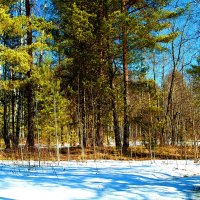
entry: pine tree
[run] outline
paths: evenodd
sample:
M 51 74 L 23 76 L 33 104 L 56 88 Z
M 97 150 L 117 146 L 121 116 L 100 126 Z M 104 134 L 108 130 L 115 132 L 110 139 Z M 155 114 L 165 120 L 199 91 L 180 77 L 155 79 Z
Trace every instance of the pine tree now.
M 124 126 L 123 137 L 123 152 L 126 154 L 129 146 L 129 106 L 128 95 L 129 67 L 136 60 L 137 52 L 142 51 L 155 49 L 162 49 L 161 43 L 165 43 L 174 39 L 178 33 L 172 33 L 156 36 L 159 32 L 170 27 L 169 19 L 178 15 L 177 12 L 169 11 L 162 9 L 169 2 L 163 1 L 130 1 L 126 0 L 116 1 L 102 1 L 90 2 L 82 0 L 69 2 L 59 1 L 53 1 L 58 11 L 61 22 L 59 27 L 61 44 L 65 46 L 61 56 L 70 58 L 71 62 L 61 66 L 59 71 L 65 72 L 65 77 L 61 80 L 78 93 L 81 113 L 82 128 L 83 138 L 85 138 L 86 131 L 85 126 L 86 110 L 86 105 L 92 104 L 95 111 L 96 143 L 101 147 L 103 138 L 100 134 L 101 120 L 103 117 L 101 108 L 106 107 L 102 100 L 106 95 L 107 88 L 113 89 L 115 78 L 113 72 L 115 68 L 120 71 L 120 66 L 123 66 L 123 74 L 124 78 L 123 91 L 123 122 Z M 107 106 L 113 109 L 113 121 L 116 140 L 116 145 L 120 148 L 121 145 L 118 124 L 115 101 L 114 95 L 110 95 L 110 102 L 106 101 Z M 93 102 L 91 102 L 90 94 L 85 87 L 87 85 L 94 89 L 92 90 Z M 97 89 L 98 93 L 93 92 Z
M 33 42 L 32 37 L 32 29 L 37 32 L 37 36 L 41 34 L 41 32 L 46 32 L 40 37 L 44 38 L 48 38 L 50 35 L 46 34 L 51 27 L 51 23 L 47 23 L 41 18 L 34 17 L 30 17 L 30 6 L 27 0 L 27 17 L 22 13 L 16 14 L 12 16 L 9 12 L 10 12 L 10 8 L 0 3 L 0 16 L 1 20 L 0 25 L 1 29 L 0 30 L 1 35 L 5 38 L 7 42 L 1 45 L 0 48 L 1 64 L 2 64 L 5 76 L 4 80 L 0 81 L 5 94 L 11 94 L 10 98 L 11 104 L 11 113 L 9 117 L 7 110 L 8 102 L 8 98 L 5 96 L 4 101 L 5 106 L 4 109 L 4 137 L 6 145 L 9 149 L 9 141 L 11 138 L 13 147 L 18 145 L 19 141 L 19 136 L 21 120 L 22 104 L 22 98 L 24 98 L 25 93 L 27 94 L 28 110 L 29 115 L 27 120 L 29 129 L 28 134 L 27 145 L 33 148 L 34 144 L 34 105 L 34 96 L 30 93 L 33 93 L 34 87 L 35 78 L 34 73 L 36 70 L 33 60 L 34 60 L 33 52 L 36 53 L 39 49 L 43 48 L 47 48 L 47 45 L 36 38 Z M 9 118 L 11 115 L 12 127 L 12 133 L 11 137 L 8 136 L 9 122 Z M 21 7 L 21 1 L 16 4 L 12 4 L 18 6 L 18 3 Z M 17 110 L 15 109 L 17 106 Z
M 138 1 L 134 2 L 126 0 L 121 0 L 121 35 L 122 57 L 122 61 L 124 77 L 124 126 L 123 147 L 123 151 L 126 155 L 129 145 L 129 138 L 130 132 L 129 134 L 128 103 L 129 105 L 128 98 L 128 86 L 129 78 L 128 65 L 132 62 L 129 55 L 136 56 L 138 50 L 152 49 L 156 48 L 158 49 L 162 49 L 160 43 L 166 43 L 174 39 L 177 35 L 177 33 L 170 33 L 165 35 L 155 36 L 155 33 L 170 27 L 170 23 L 166 20 L 170 18 L 179 15 L 175 12 L 167 11 L 161 8 L 166 5 L 167 1 L 158 1 L 160 2 L 154 1 L 149 2 L 143 1 Z

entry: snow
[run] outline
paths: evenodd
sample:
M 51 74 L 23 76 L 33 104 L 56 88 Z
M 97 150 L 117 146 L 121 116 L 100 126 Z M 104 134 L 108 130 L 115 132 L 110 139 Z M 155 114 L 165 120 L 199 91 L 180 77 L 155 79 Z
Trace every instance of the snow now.
M 38 162 L 0 161 L 0 199 L 5 200 L 27 200 L 44 199 L 53 200 L 57 199 L 62 200 L 98 200 L 96 199 L 115 200 L 140 199 L 149 200 L 169 200 L 173 199 L 177 200 L 182 199 L 190 200 L 200 199 L 200 169 L 200 164 L 189 161 L 182 160 L 178 161 L 172 160 L 140 161 L 117 161 L 109 160 L 107 161 L 89 161 L 81 162 L 73 161 L 56 163 L 52 162 L 41 162 L 41 166 L 39 167 Z

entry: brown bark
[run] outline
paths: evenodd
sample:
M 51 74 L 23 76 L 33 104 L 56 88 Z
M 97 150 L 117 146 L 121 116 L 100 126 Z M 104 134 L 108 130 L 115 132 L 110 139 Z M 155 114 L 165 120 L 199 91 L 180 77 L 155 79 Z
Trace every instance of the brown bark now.
M 4 94 L 4 106 L 3 119 L 4 123 L 3 128 L 3 137 L 6 148 L 6 149 L 10 149 L 11 145 L 10 147 L 10 141 L 8 132 L 7 121 L 8 121 L 7 118 L 7 111 L 8 113 L 7 106 L 7 96 L 8 95 Z
M 121 149 L 121 140 L 120 131 L 119 124 L 118 115 L 116 109 L 116 104 L 114 99 L 112 99 L 112 102 L 113 116 L 114 132 L 115 136 L 115 144 L 117 149 Z
M 110 88 L 112 92 L 111 102 L 113 118 L 113 123 L 115 138 L 115 142 L 116 148 L 120 150 L 122 146 L 121 141 L 120 129 L 119 125 L 119 121 L 117 111 L 116 102 L 115 98 L 116 100 L 114 93 L 115 88 L 114 81 L 114 75 L 115 77 L 114 73 L 115 73 L 113 69 L 112 62 L 110 62 L 109 65 L 109 70 Z
M 15 145 L 15 95 L 13 90 L 11 93 L 11 112 L 12 126 L 12 136 L 11 136 L 13 148 Z
M 15 142 L 15 146 L 17 147 L 19 143 L 20 128 L 21 114 L 22 100 L 21 91 L 19 91 L 18 100 L 17 117 L 16 115 L 16 127 Z
M 83 147 L 86 148 L 88 144 L 87 145 L 88 141 L 87 143 L 86 127 L 86 105 L 85 94 L 85 90 L 83 90 L 82 99 L 82 137 Z
M 121 141 L 120 129 L 119 124 L 119 120 L 117 110 L 116 102 L 116 98 L 114 93 L 115 87 L 114 82 L 116 67 L 116 65 L 114 65 L 114 70 L 113 67 L 113 59 L 110 53 L 110 38 L 108 35 L 107 40 L 107 50 L 108 60 L 109 74 L 110 88 L 112 92 L 111 100 L 111 104 L 113 119 L 113 125 L 115 138 L 115 142 L 116 148 L 120 150 L 122 146 Z M 104 6 L 105 16 L 107 20 L 109 20 L 108 15 L 108 0 L 104 1 Z
M 123 145 L 123 153 L 126 154 L 129 146 L 129 134 L 130 136 L 129 129 L 128 112 L 128 56 L 127 39 L 127 29 L 126 25 L 123 25 L 122 28 L 122 44 L 123 58 L 123 63 L 124 81 L 124 90 L 123 94 L 124 102 L 124 128 Z M 126 14 L 127 11 L 126 6 L 126 0 L 122 0 L 122 13 Z
M 101 82 L 104 75 L 103 67 L 104 63 L 105 51 L 104 53 L 103 42 L 103 35 L 101 32 L 102 27 L 102 23 L 105 13 L 105 8 L 102 0 L 99 3 L 99 7 L 97 16 L 98 20 L 97 32 L 98 36 L 98 41 L 99 47 L 98 51 L 99 57 L 99 76 L 100 82 Z M 101 94 L 100 94 L 98 99 L 97 100 L 97 108 L 96 106 L 97 112 L 96 130 L 95 139 L 96 146 L 103 147 L 103 138 L 102 123 L 102 119 L 101 121 L 102 115 L 102 105 Z M 100 85 L 100 90 L 102 90 L 101 86 Z
M 34 94 L 32 82 L 28 81 L 26 90 L 27 94 L 27 98 L 28 116 L 28 130 L 27 143 L 28 147 L 34 147 Z M 30 18 L 31 14 L 31 5 L 30 0 L 26 0 L 26 17 L 29 18 Z M 27 35 L 27 44 L 29 47 L 32 43 L 32 30 L 29 30 L 28 28 Z M 32 67 L 30 65 L 30 70 L 28 71 L 27 76 L 30 80 L 31 77 L 31 69 Z M 29 54 L 32 58 L 32 51 L 33 50 L 29 49 Z M 29 27 L 31 24 L 31 22 L 29 22 Z M 32 63 L 29 64 L 32 65 Z

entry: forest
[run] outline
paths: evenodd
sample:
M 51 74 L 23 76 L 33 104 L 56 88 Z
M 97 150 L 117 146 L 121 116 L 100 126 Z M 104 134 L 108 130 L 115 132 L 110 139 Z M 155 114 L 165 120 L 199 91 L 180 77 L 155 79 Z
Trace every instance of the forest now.
M 16 152 L 20 149 L 29 151 L 36 150 L 40 152 L 44 149 L 54 149 L 57 154 L 79 150 L 82 156 L 88 151 L 93 154 L 105 152 L 104 157 L 108 154 L 128 156 L 148 154 L 152 157 L 159 152 L 163 155 L 170 153 L 173 158 L 183 155 L 198 159 L 199 155 L 200 133 L 200 81 L 200 4 L 198 0 L 98 0 L 94 1 L 78 0 L 0 0 L 0 120 L 0 146 L 3 152 Z

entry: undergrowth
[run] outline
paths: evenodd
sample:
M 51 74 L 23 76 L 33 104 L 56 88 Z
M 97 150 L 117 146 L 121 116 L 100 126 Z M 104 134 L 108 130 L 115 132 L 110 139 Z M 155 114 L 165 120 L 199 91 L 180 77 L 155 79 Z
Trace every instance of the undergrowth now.
M 122 154 L 122 151 L 115 149 L 117 148 L 112 147 L 94 148 L 96 149 L 91 148 L 87 148 L 83 150 L 79 147 L 61 148 L 59 154 L 59 160 L 61 161 L 78 160 L 76 161 L 83 160 L 138 160 L 161 159 L 198 159 L 198 155 L 194 154 L 194 149 L 195 148 L 191 147 L 171 146 L 157 147 L 150 152 L 146 148 L 142 146 L 135 147 L 130 147 L 128 153 L 125 155 Z M 44 161 L 46 160 L 51 161 L 57 161 L 58 157 L 57 158 L 57 153 L 55 148 L 45 148 L 28 150 L 27 148 L 19 148 L 13 149 L 0 150 L 0 160 L 34 160 L 39 161 L 37 160 Z

